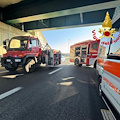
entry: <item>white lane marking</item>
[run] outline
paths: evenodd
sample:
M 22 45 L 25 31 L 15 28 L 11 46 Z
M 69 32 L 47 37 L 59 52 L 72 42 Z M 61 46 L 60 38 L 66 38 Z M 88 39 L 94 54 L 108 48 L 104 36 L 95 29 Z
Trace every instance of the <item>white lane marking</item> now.
M 11 90 L 0 95 L 0 100 L 12 94 L 13 94 L 18 91 L 22 89 L 22 87 L 19 87 L 15 88 Z
M 10 71 L 1 71 L 0 73 L 5 73 Z
M 102 97 L 102 98 L 104 102 L 109 110 L 114 119 L 115 120 L 116 120 L 116 119 L 113 113 L 107 103 L 103 96 Z
M 5 71 L 0 71 L 0 73 L 5 73 L 10 71 L 7 70 Z M 21 70 L 22 68 L 18 69 L 16 70 Z
M 16 74 L 14 75 L 6 75 L 1 77 L 6 78 L 11 78 L 12 79 L 18 77 L 16 76 L 21 76 L 25 74 Z
M 47 74 L 51 74 L 50 75 L 64 68 L 60 68 L 58 69 L 53 71 Z

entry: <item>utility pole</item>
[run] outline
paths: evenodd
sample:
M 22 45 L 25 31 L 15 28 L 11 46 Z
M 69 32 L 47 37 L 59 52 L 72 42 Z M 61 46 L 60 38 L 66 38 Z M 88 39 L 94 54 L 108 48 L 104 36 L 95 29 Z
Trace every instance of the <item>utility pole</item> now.
M 70 39 L 68 39 L 68 54 L 70 52 L 69 49 L 69 43 Z

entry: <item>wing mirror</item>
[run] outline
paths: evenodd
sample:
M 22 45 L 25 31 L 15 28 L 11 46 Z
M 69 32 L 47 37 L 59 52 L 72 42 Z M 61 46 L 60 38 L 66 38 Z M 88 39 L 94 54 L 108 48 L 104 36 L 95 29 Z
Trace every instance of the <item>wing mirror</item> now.
M 6 41 L 3 41 L 3 45 L 6 45 Z
M 9 39 L 7 39 L 3 41 L 3 46 L 6 50 L 8 47 Z
M 32 39 L 30 37 L 29 41 L 31 45 L 32 43 Z

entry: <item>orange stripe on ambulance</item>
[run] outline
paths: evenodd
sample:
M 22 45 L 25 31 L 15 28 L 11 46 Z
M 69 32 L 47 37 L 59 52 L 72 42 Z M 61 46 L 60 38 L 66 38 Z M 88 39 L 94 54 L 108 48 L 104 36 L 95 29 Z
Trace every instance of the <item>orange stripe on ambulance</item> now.
M 103 79 L 114 91 L 120 95 L 120 90 L 112 83 L 107 79 L 104 77 L 103 78 Z

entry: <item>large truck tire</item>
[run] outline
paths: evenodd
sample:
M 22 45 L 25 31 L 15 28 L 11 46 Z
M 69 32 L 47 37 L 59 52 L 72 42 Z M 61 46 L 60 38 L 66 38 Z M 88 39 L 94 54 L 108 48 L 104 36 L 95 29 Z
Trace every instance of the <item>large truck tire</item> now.
M 83 66 L 81 65 L 83 64 L 79 64 L 79 67 Z
M 24 68 L 25 73 L 29 73 L 34 71 L 36 67 L 36 64 L 34 59 L 29 58 L 28 60 L 27 58 L 25 65 L 23 65 L 23 70 Z
M 97 59 L 94 64 L 94 68 L 96 69 L 97 61 Z
M 42 60 L 42 56 L 38 56 L 38 64 L 41 64 Z
M 19 67 L 14 67 L 10 68 L 6 66 L 5 65 L 5 69 L 11 71 L 9 72 L 16 71 L 16 69 Z
M 83 64 L 79 64 L 79 59 L 75 59 L 74 64 L 75 65 L 79 67 L 83 66 L 81 65 Z

